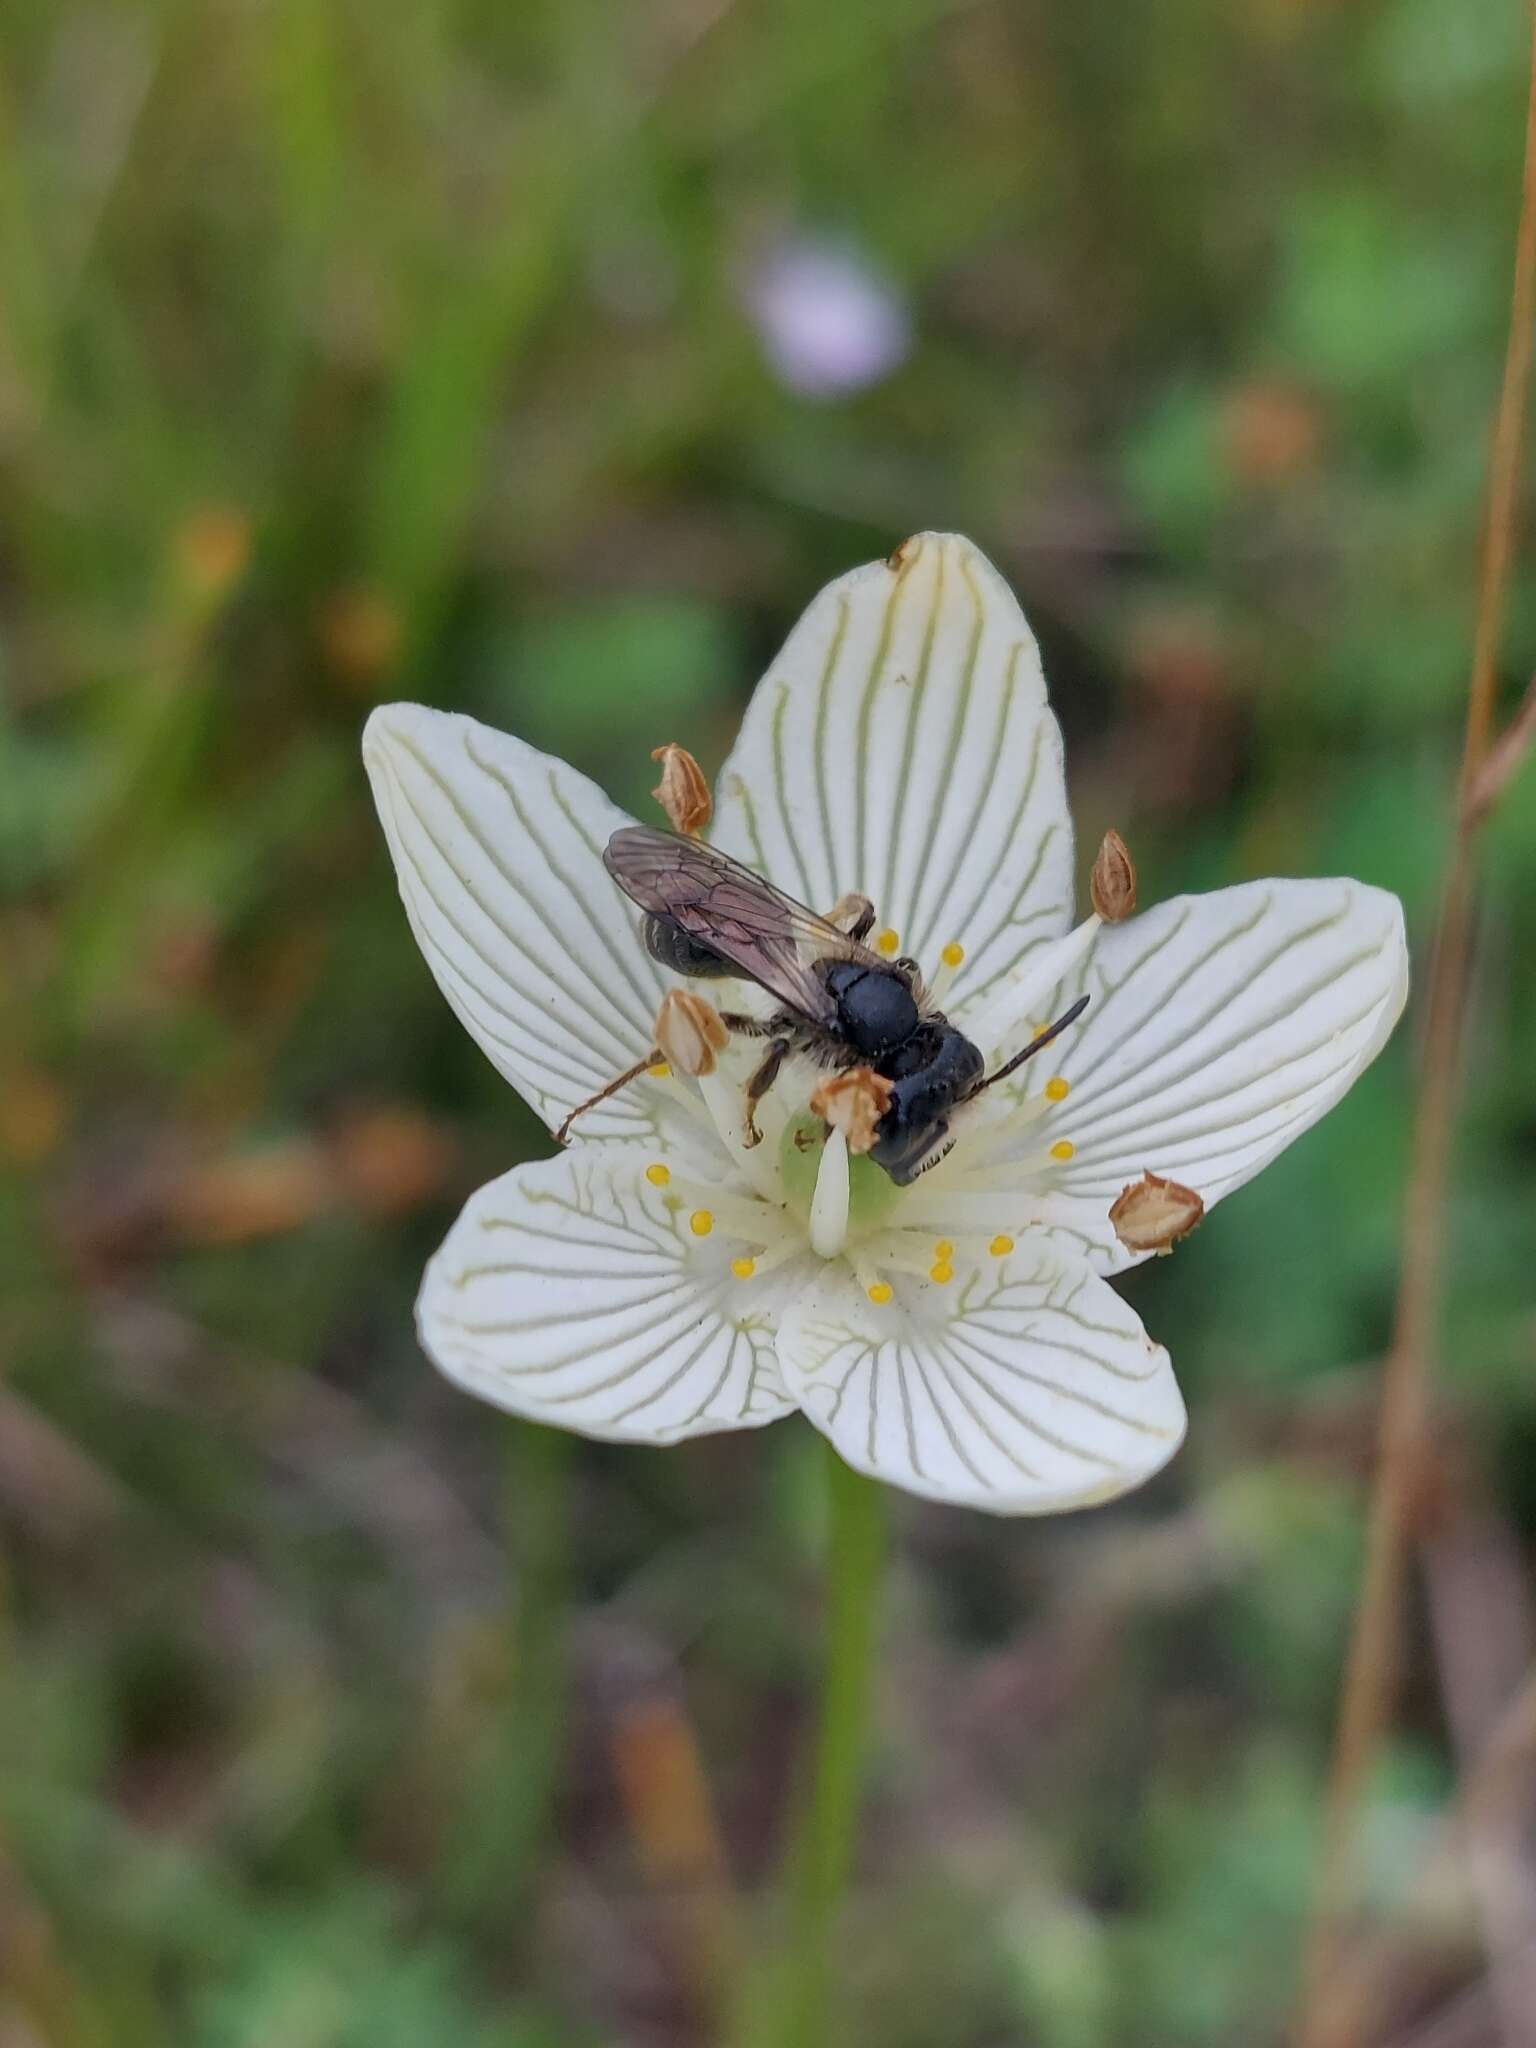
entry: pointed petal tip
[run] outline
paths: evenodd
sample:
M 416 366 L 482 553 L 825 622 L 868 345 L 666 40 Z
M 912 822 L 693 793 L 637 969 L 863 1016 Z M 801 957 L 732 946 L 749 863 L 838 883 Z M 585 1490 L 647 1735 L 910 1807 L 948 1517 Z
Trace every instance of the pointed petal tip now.
M 962 550 L 973 555 L 980 552 L 968 538 L 956 532 L 934 529 L 923 529 L 909 536 L 897 545 L 885 559 L 885 567 L 894 571 L 909 569 L 923 552 L 929 549 L 941 551 Z
M 1395 893 L 1379 886 L 1341 876 L 1335 884 L 1350 892 L 1355 917 L 1365 926 L 1371 918 L 1380 918 L 1377 951 L 1386 971 L 1378 1015 L 1378 1025 L 1371 1041 L 1371 1050 L 1361 1062 L 1362 1069 L 1387 1042 L 1406 1005 L 1411 985 L 1411 963 L 1403 902 Z
M 1019 607 L 1016 594 L 988 555 L 972 538 L 959 532 L 937 529 L 922 529 L 901 540 L 887 556 L 848 572 L 830 587 L 834 589 L 845 588 L 862 579 L 902 581 L 921 572 L 926 576 L 968 569 L 993 600 L 1002 599 L 1012 611 Z
M 1406 997 L 1410 976 L 1410 959 L 1408 947 L 1404 906 L 1397 896 L 1386 890 L 1373 890 L 1373 893 L 1381 897 L 1388 909 L 1389 921 L 1387 945 L 1396 955 L 1399 971 L 1399 979 L 1404 997 Z
M 361 750 L 366 764 L 381 763 L 395 752 L 399 743 L 417 739 L 433 727 L 449 724 L 455 716 L 414 702 L 402 700 L 379 705 L 372 710 L 363 727 L 361 738 Z
M 798 898 L 820 907 L 853 892 L 868 896 L 907 951 L 932 968 L 950 942 L 964 950 L 966 989 L 990 989 L 1069 921 L 1073 860 L 1059 734 L 1049 708 L 1037 643 L 1007 581 L 965 535 L 920 530 L 883 557 L 844 573 L 815 596 L 763 678 L 718 784 L 714 842 Z

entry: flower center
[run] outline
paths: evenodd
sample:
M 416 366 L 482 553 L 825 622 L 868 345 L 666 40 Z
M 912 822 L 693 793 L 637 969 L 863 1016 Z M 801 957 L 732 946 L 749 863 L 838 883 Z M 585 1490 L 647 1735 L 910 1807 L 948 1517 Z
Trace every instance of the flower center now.
M 692 1101 L 694 1114 L 712 1125 L 729 1162 L 727 1179 L 670 1185 L 667 1200 L 689 1240 L 719 1242 L 733 1278 L 749 1283 L 805 1249 L 826 1260 L 846 1257 L 873 1305 L 892 1302 L 902 1276 L 942 1287 L 1010 1256 L 1019 1232 L 1048 1220 L 1062 1197 L 1055 1176 L 1076 1154 L 1071 1139 L 1025 1138 L 1028 1128 L 1067 1100 L 1072 1090 L 1065 1077 L 1026 1067 L 990 1094 L 950 1110 L 952 1150 L 908 1186 L 900 1186 L 869 1155 L 850 1153 L 847 1132 L 808 1107 L 793 1108 L 795 1080 L 789 1072 L 755 1104 L 749 1102 L 743 1055 L 690 1082 L 674 1073 L 655 1077 Z M 992 1063 L 1004 1060 L 1011 1046 L 1042 1035 L 1032 1007 L 1052 997 L 1066 969 L 1089 950 L 1100 920 L 1096 917 L 1050 947 L 1034 972 L 963 1025 Z M 961 945 L 945 945 L 927 1000 L 947 995 L 966 959 Z M 888 956 L 899 947 L 899 934 L 887 929 L 876 942 Z M 764 1128 L 763 1143 L 751 1143 L 749 1109 Z M 646 1174 L 658 1188 L 667 1169 L 659 1164 Z
M 812 1216 L 820 1182 L 838 1171 L 836 1152 L 830 1162 L 826 1160 L 828 1129 L 821 1119 L 807 1109 L 788 1119 L 779 1144 L 779 1164 L 785 1193 L 792 1207 L 807 1220 Z M 848 1189 L 845 1237 L 862 1237 L 886 1223 L 902 1192 L 870 1157 L 845 1154 Z

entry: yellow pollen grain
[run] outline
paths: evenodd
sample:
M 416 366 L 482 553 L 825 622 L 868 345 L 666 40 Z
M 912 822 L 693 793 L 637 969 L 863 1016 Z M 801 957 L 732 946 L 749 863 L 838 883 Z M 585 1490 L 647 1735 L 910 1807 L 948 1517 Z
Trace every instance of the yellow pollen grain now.
M 664 1188 L 670 1183 L 671 1177 L 670 1169 L 664 1164 L 658 1162 L 650 1165 L 645 1170 L 645 1177 L 650 1184 L 658 1188 Z
M 1006 1234 L 998 1234 L 991 1241 L 989 1245 L 989 1251 L 992 1256 L 999 1258 L 1007 1256 L 1014 1248 L 1014 1240 Z
M 712 1213 L 705 1208 L 693 1212 L 689 1220 L 689 1226 L 693 1234 L 699 1237 L 704 1237 L 710 1234 L 714 1227 L 714 1219 Z
M 941 1239 L 935 1244 L 934 1251 L 935 1262 L 944 1262 L 952 1259 L 955 1247 L 952 1241 L 945 1239 Z
M 867 1286 L 867 1295 L 871 1302 L 880 1306 L 889 1304 L 893 1298 L 893 1288 L 888 1282 L 878 1282 Z
M 964 963 L 965 953 L 963 946 L 958 942 L 950 942 L 943 947 L 941 957 L 943 964 L 955 970 Z
M 756 1261 L 750 1257 L 741 1257 L 732 1261 L 731 1270 L 738 1279 L 746 1280 L 752 1277 L 756 1269 Z
M 1053 1160 L 1063 1163 L 1070 1161 L 1075 1155 L 1075 1146 L 1070 1140 L 1059 1140 L 1050 1147 L 1050 1155 Z
M 886 957 L 894 957 L 899 949 L 900 941 L 898 933 L 890 928 L 886 928 L 879 935 L 875 942 L 877 950 Z
M 946 1260 L 942 1260 L 935 1263 L 930 1270 L 929 1276 L 932 1281 L 938 1284 L 947 1284 L 954 1279 L 954 1267 Z
M 669 1078 L 672 1070 L 670 1064 L 664 1060 L 651 1065 L 646 1071 L 652 1078 L 663 1079 Z
M 1065 1077 L 1057 1076 L 1050 1079 L 1045 1083 L 1043 1092 L 1048 1101 L 1057 1102 L 1065 1100 L 1070 1092 L 1070 1083 Z

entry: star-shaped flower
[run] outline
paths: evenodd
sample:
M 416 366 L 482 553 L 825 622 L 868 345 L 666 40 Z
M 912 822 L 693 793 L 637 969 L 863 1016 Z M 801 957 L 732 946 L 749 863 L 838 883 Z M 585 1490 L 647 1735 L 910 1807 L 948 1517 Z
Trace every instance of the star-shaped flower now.
M 1061 751 L 1033 635 L 998 573 L 962 538 L 929 534 L 833 583 L 815 600 L 756 693 L 721 781 L 712 843 L 822 914 L 856 891 L 876 905 L 878 949 L 917 958 L 941 1007 L 995 1068 L 1086 994 L 1088 1009 L 1031 1063 L 953 1115 L 950 1153 L 904 1188 L 857 1151 L 884 1099 L 792 1061 L 757 1110 L 764 1141 L 748 1145 L 745 1086 L 762 1048 L 735 1038 L 700 1078 L 654 1069 L 586 1114 L 559 1156 L 516 1168 L 474 1195 L 428 1268 L 417 1307 L 422 1345 L 450 1379 L 502 1408 L 597 1437 L 655 1443 L 768 1422 L 799 1407 L 854 1467 L 919 1494 L 1001 1513 L 1049 1512 L 1105 1500 L 1147 1479 L 1178 1447 L 1186 1418 L 1168 1358 L 1107 1280 L 1170 1243 L 1334 1105 L 1387 1039 L 1407 994 L 1407 952 L 1396 898 L 1351 880 L 1254 882 L 1124 916 L 1132 884 L 1117 841 L 1095 871 L 1099 910 L 1073 927 L 1073 853 Z M 676 986 L 718 995 L 719 982 L 677 983 L 642 945 L 639 914 L 604 870 L 603 850 L 627 817 L 566 764 L 466 718 L 401 703 L 371 716 L 363 749 L 413 931 L 444 994 L 487 1055 L 551 1128 L 654 1046 L 661 1000 Z M 755 990 L 731 982 L 731 1008 L 754 1010 Z

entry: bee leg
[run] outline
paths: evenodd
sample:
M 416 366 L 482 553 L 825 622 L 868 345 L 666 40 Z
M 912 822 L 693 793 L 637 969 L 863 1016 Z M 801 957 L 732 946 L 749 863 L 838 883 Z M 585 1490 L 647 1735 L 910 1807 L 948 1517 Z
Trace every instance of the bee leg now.
M 562 1145 L 566 1144 L 572 1124 L 583 1114 L 620 1091 L 661 1060 L 663 1056 L 659 1048 L 654 1048 L 638 1062 L 570 1112 L 556 1133 L 556 1142 Z
M 756 1122 L 756 1106 L 776 1080 L 785 1057 L 791 1050 L 791 1041 L 783 1036 L 773 1038 L 762 1061 L 748 1081 L 746 1089 L 747 1102 L 746 1145 L 752 1148 L 762 1141 L 762 1133 Z
M 732 1034 L 748 1038 L 766 1038 L 776 1035 L 779 1027 L 776 1019 L 759 1019 L 744 1013 L 720 1012 L 721 1021 Z

